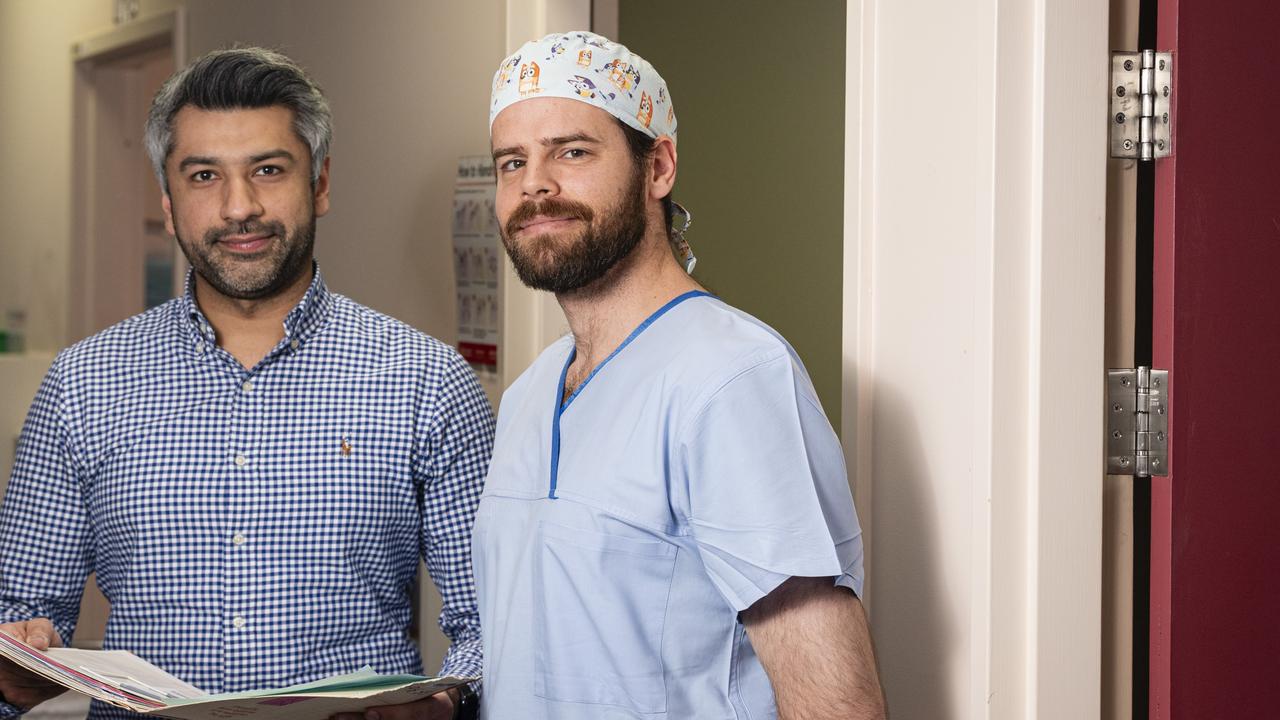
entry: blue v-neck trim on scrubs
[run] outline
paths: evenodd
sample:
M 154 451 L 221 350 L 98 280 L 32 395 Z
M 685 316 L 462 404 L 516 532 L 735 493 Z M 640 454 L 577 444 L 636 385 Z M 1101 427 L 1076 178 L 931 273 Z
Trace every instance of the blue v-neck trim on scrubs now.
M 560 450 L 560 422 L 562 414 L 602 369 L 648 327 L 672 308 L 689 299 L 702 296 L 714 297 L 710 292 L 694 290 L 682 294 L 674 298 L 653 313 L 628 335 L 621 344 L 604 359 L 573 392 L 568 398 L 562 401 L 564 385 L 568 370 L 576 356 L 576 345 L 572 347 L 560 375 L 556 387 L 555 404 L 551 437 L 550 479 L 548 499 L 557 499 L 556 493 Z

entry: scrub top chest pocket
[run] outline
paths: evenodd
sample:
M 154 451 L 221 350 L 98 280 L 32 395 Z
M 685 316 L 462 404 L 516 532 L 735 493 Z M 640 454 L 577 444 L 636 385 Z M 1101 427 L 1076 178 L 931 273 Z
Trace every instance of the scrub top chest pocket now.
M 550 701 L 611 705 L 644 714 L 666 713 L 666 691 L 661 651 L 668 601 L 678 548 L 660 540 L 616 536 L 543 522 L 539 524 L 534 562 L 534 694 Z

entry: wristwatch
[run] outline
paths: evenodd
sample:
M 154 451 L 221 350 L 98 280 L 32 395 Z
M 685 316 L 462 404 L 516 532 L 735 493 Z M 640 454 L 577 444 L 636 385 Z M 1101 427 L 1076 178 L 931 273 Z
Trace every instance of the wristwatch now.
M 453 720 L 477 720 L 479 716 L 479 705 L 480 699 L 478 695 L 468 683 L 457 687 L 458 693 L 458 698 L 454 706 Z

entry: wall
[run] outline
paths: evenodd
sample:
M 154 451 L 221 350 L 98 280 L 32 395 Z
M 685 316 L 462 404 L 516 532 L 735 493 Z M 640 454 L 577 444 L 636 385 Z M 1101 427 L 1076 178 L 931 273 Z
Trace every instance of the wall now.
M 27 311 L 26 332 L 29 350 L 56 351 L 71 341 L 67 329 L 72 173 L 76 172 L 71 155 L 73 71 L 69 52 L 73 41 L 112 26 L 113 4 L 110 0 L 62 0 L 52 3 L 41 0 L 0 0 L 0 146 L 4 153 L 6 170 L 0 176 L 0 287 L 0 324 L 9 308 L 23 308 Z M 169 0 L 143 0 L 140 4 L 142 14 L 158 13 L 174 6 Z
M 784 3 L 750 0 L 733 3 L 731 14 L 722 3 L 620 0 L 619 40 L 655 65 L 668 83 L 678 118 L 679 173 L 673 197 L 690 210 L 695 218 L 688 238 L 699 260 L 694 276 L 716 294 L 773 326 L 793 344 L 807 367 L 829 418 L 840 428 L 840 374 L 845 2 Z

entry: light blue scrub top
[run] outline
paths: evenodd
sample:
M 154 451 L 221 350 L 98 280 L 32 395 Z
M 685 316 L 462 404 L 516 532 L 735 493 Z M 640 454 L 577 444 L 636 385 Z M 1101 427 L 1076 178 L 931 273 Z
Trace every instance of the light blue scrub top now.
M 703 292 L 692 292 L 674 299 L 646 321 L 561 405 L 563 380 L 575 348 L 570 336 L 553 343 L 504 395 L 499 412 L 496 443 L 473 534 L 473 555 L 484 647 L 483 717 L 492 720 L 557 718 L 562 720 L 775 718 L 776 711 L 771 687 L 737 615 L 791 576 L 829 577 L 861 594 L 863 546 L 840 448 L 804 368 L 790 346 L 767 325 Z

